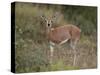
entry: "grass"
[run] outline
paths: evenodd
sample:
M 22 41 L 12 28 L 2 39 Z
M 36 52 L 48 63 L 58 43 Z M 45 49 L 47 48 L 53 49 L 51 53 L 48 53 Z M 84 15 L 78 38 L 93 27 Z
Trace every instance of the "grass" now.
M 55 71 L 68 70 L 74 70 L 79 69 L 79 67 L 71 66 L 69 66 L 65 65 L 63 61 L 61 60 L 60 60 L 54 64 L 52 64 L 51 63 L 50 68 L 51 71 Z
M 16 66 L 16 72 L 39 72 L 48 71 L 67 70 L 85 69 L 90 68 L 96 68 L 97 66 L 97 31 L 96 26 L 97 28 L 96 21 L 96 8 L 92 7 L 80 7 L 66 6 L 62 6 L 52 5 L 54 6 L 47 5 L 43 5 L 23 3 L 16 3 L 15 20 L 16 30 L 15 30 L 16 32 L 15 37 L 16 35 L 15 45 L 16 51 L 15 60 Z M 44 14 L 49 17 L 53 15 L 57 11 L 59 14 L 59 16 L 57 16 L 57 20 L 55 22 L 53 26 L 62 26 L 60 25 L 65 24 L 69 23 L 74 24 L 81 28 L 82 31 L 80 40 L 77 46 L 77 63 L 75 67 L 71 64 L 73 64 L 73 50 L 69 47 L 69 43 L 67 43 L 59 47 L 55 47 L 54 52 L 53 60 L 53 64 L 51 64 L 49 63 L 50 59 L 50 55 L 49 44 L 48 40 L 46 39 L 45 28 L 45 24 L 41 18 L 40 19 L 41 14 Z M 83 11 L 84 8 L 84 13 Z M 72 13 L 73 10 L 73 15 Z M 57 25 L 58 23 L 59 25 Z M 95 15 L 92 15 L 93 14 Z

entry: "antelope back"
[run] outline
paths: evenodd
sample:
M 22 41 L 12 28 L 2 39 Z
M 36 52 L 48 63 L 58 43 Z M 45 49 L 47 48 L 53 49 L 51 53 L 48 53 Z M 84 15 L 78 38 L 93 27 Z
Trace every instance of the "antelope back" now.
M 66 26 L 62 26 L 55 28 L 49 32 L 48 37 L 49 35 L 49 40 L 50 40 L 55 43 L 59 43 L 67 39 L 70 40 L 70 39 L 73 40 L 79 40 L 80 36 L 80 29 L 77 27 L 73 25 L 64 25 Z

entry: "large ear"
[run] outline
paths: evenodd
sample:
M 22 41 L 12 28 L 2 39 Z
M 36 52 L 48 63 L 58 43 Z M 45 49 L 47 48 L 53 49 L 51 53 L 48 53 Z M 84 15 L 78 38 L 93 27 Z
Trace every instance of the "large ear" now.
M 52 17 L 52 21 L 55 22 L 59 16 L 60 15 L 57 11 Z
M 46 17 L 43 15 L 41 15 L 41 18 L 46 21 Z

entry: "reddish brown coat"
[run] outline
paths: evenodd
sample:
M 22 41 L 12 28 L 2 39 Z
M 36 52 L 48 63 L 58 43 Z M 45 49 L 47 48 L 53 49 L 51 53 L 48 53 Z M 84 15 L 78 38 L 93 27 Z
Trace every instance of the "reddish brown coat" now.
M 80 33 L 81 31 L 77 26 L 73 25 L 65 25 L 63 26 L 57 27 L 50 31 L 48 35 L 50 37 L 48 37 L 50 41 L 52 41 L 54 43 L 58 44 L 63 41 L 67 39 L 72 40 L 79 40 L 80 36 Z

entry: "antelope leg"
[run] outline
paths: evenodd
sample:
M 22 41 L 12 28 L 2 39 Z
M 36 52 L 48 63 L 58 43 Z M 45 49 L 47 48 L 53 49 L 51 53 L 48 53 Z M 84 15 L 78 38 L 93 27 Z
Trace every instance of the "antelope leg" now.
M 50 45 L 50 64 L 52 64 L 53 59 L 53 55 L 54 49 L 52 45 Z

